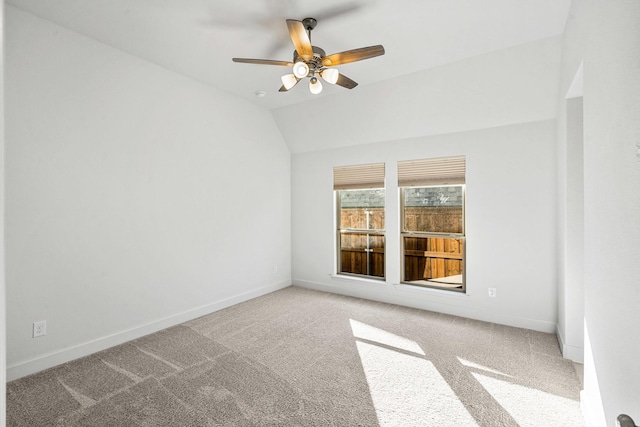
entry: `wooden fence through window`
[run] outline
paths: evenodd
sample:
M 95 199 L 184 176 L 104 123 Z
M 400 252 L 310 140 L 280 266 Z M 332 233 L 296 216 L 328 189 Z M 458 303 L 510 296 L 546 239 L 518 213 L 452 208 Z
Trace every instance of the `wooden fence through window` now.
M 385 247 L 384 236 L 366 233 L 341 233 L 341 272 L 346 273 L 384 277 Z M 376 207 L 372 208 L 341 208 L 341 229 L 384 230 L 384 208 Z M 367 225 L 367 215 L 369 221 Z
M 405 281 L 417 281 L 444 278 L 463 274 L 463 239 L 447 237 L 424 237 L 404 236 L 404 252 Z M 341 233 L 341 272 L 346 273 L 384 277 L 385 247 L 384 236 L 361 232 L 359 233 Z M 408 230 L 426 232 L 462 233 L 463 227 L 462 207 L 405 207 L 405 224 Z M 384 229 L 384 208 L 356 208 L 342 208 L 341 213 L 341 229 L 367 229 L 367 211 L 369 211 L 369 230 Z

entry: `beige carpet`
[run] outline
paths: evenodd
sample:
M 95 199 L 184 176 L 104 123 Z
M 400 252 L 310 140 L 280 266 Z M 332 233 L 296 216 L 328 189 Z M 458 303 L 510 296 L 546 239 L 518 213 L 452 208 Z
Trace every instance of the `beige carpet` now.
M 81 359 L 7 384 L 8 426 L 440 426 L 582 426 L 579 404 L 579 381 L 571 363 L 561 358 L 556 336 L 446 315 L 291 287 Z

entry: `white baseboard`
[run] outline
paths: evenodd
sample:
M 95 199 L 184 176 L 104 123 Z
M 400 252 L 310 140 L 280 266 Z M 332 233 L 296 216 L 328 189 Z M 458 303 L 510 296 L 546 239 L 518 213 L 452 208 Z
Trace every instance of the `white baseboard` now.
M 581 347 L 567 345 L 563 345 L 562 350 L 563 357 L 577 363 L 584 364 L 584 349 Z
M 582 347 L 574 346 L 566 344 L 564 337 L 559 328 L 559 324 L 556 327 L 556 335 L 558 338 L 563 357 L 567 359 L 577 363 L 584 364 L 584 348 Z
M 68 362 L 159 331 L 214 312 L 290 286 L 290 280 L 262 287 L 198 307 L 114 334 L 102 337 L 61 350 L 53 352 L 28 360 L 11 365 L 6 367 L 6 380 L 10 381 Z
M 340 285 L 330 285 L 298 279 L 292 279 L 293 285 L 311 289 L 372 300 L 438 312 L 489 322 L 549 333 L 556 333 L 556 323 L 500 314 L 493 311 L 464 306 L 464 301 L 470 295 L 436 289 L 422 288 L 405 285 L 391 285 L 384 282 L 374 283 L 364 283 L 351 282 L 349 278 L 336 280 Z M 429 298 L 423 298 L 426 294 Z

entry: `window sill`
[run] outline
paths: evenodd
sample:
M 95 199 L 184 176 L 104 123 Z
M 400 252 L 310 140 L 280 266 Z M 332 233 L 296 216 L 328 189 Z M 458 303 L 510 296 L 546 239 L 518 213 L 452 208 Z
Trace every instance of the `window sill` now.
M 379 285 L 386 285 L 386 281 L 383 279 L 377 280 L 379 279 L 375 279 L 353 276 L 347 275 L 333 274 L 328 274 L 332 280 L 356 283 L 363 283 Z

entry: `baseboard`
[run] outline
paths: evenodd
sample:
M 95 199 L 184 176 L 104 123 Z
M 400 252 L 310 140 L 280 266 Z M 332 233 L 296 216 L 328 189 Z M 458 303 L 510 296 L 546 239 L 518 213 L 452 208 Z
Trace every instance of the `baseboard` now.
M 549 333 L 556 333 L 556 323 L 499 314 L 492 311 L 477 309 L 463 306 L 459 303 L 470 296 L 455 292 L 424 288 L 418 288 L 405 285 L 390 285 L 384 282 L 376 283 L 368 283 L 364 286 L 360 283 L 350 283 L 347 278 L 338 285 L 330 285 L 299 279 L 293 279 L 292 284 L 300 287 L 372 300 L 443 313 L 489 322 Z M 428 299 L 420 296 L 429 295 Z
M 185 322 L 214 312 L 290 286 L 291 280 L 262 287 L 198 307 L 120 332 L 83 343 L 61 350 L 42 355 L 36 358 L 14 364 L 6 367 L 6 380 L 10 381 L 74 360 L 141 337 Z
M 566 344 L 564 337 L 559 328 L 559 324 L 556 327 L 556 335 L 558 338 L 559 344 L 564 358 L 572 361 L 577 363 L 584 364 L 584 348 L 570 345 Z

